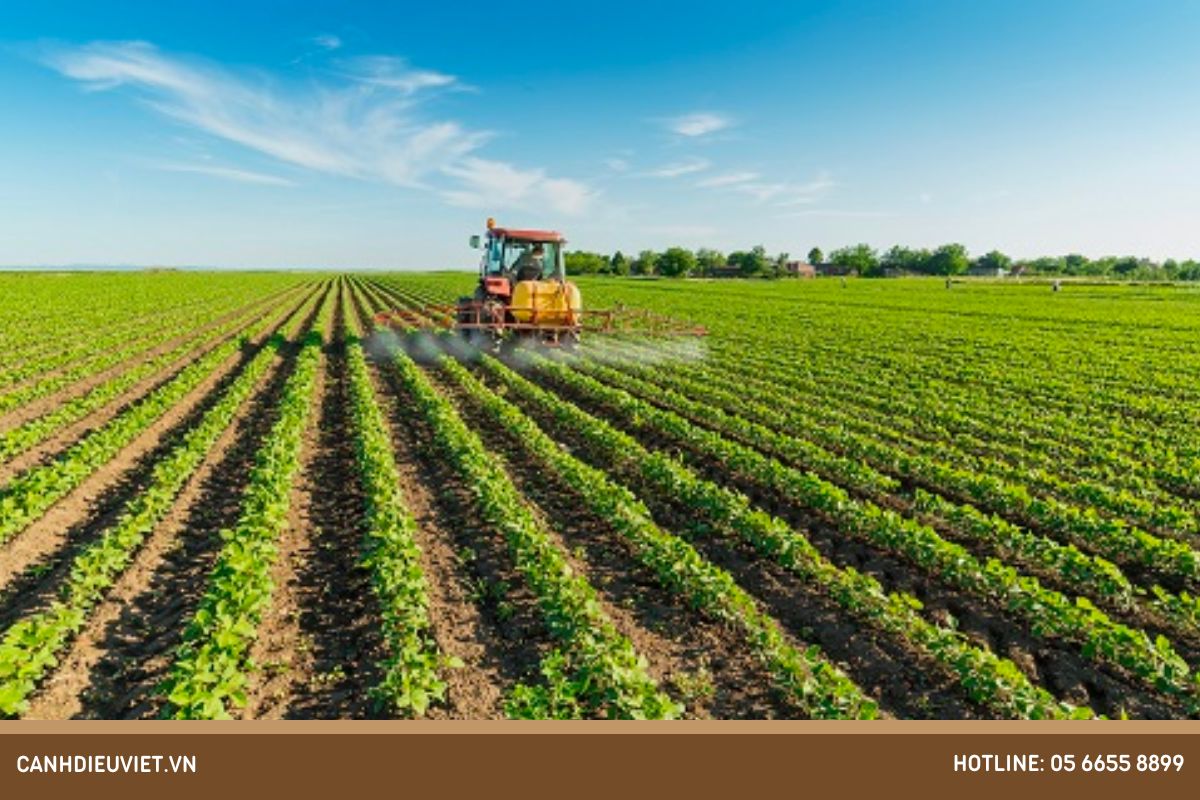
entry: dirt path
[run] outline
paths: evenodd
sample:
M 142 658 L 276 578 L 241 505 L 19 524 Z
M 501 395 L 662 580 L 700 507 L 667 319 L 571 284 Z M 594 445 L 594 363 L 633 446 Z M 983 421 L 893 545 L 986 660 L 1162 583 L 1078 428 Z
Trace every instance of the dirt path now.
M 242 718 L 280 718 L 291 701 L 293 691 L 316 680 L 312 638 L 300 628 L 301 603 L 312 596 L 299 586 L 301 573 L 307 573 L 315 543 L 322 537 L 312 511 L 320 488 L 320 477 L 315 470 L 319 446 L 319 414 L 310 414 L 300 456 L 300 469 L 292 488 L 286 526 L 278 539 L 276 560 L 271 569 L 272 592 L 270 604 L 264 614 L 255 640 L 250 650 L 250 659 L 258 668 L 251 676 L 247 690 L 248 701 L 245 708 L 234 714 Z M 317 373 L 312 402 L 328 403 L 326 373 L 329 359 L 323 358 Z
M 357 476 L 350 416 L 340 295 L 334 318 L 335 339 L 326 347 L 314 397 L 316 408 L 305 438 L 301 471 L 292 495 L 288 529 L 283 535 L 272 579 L 276 586 L 270 610 L 264 619 L 251 656 L 263 669 L 252 678 L 246 718 L 365 718 L 374 715 L 368 690 L 380 679 L 377 665 L 384 657 L 380 627 L 381 617 L 375 603 L 367 570 L 360 566 L 364 501 Z

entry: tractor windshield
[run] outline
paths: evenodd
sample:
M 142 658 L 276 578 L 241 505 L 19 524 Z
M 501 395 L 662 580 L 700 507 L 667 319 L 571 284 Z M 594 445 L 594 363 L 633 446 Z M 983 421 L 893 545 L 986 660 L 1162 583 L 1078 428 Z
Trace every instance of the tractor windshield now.
M 503 275 L 515 281 L 550 281 L 554 278 L 562 277 L 563 273 L 559 268 L 562 257 L 562 249 L 558 242 L 549 242 L 506 240 L 493 240 L 487 254 L 487 272 L 493 275 Z

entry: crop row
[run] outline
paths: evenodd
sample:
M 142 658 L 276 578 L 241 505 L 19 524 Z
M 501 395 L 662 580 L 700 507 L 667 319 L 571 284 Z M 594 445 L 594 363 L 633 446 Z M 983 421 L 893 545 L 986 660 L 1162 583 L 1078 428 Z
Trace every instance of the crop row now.
M 919 614 L 920 602 L 908 594 L 886 593 L 874 578 L 850 568 L 840 569 L 823 557 L 813 545 L 784 521 L 754 508 L 745 496 L 704 479 L 669 454 L 650 451 L 633 438 L 565 400 L 542 389 L 490 359 L 483 360 L 484 368 L 527 408 L 548 419 L 556 420 L 570 439 L 586 443 L 596 462 L 610 465 L 614 471 L 661 498 L 684 506 L 694 535 L 704 536 L 719 532 L 739 540 L 821 588 L 834 601 L 861 622 L 904 641 L 941 664 L 957 677 L 969 697 L 1015 719 L 1089 715 L 1090 711 L 1061 704 L 1043 690 L 1032 685 L 1013 663 L 971 643 L 959 632 L 930 623 Z
M 548 630 L 563 646 L 542 659 L 542 671 L 546 684 L 516 686 L 508 702 L 508 713 L 515 716 L 567 718 L 596 715 L 617 718 L 672 718 L 682 711 L 648 676 L 646 662 L 637 654 L 629 640 L 617 631 L 586 579 L 574 573 L 561 550 L 525 504 L 501 464 L 463 422 L 452 405 L 432 385 L 419 368 L 404 352 L 396 351 L 391 362 L 408 402 L 419 412 L 432 433 L 432 444 L 461 476 L 485 523 L 503 534 L 516 567 L 538 599 Z
M 56 600 L 46 609 L 10 627 L 0 642 L 0 713 L 14 715 L 24 711 L 28 697 L 47 670 L 57 665 L 56 655 L 85 624 L 89 613 L 130 562 L 139 545 L 168 511 L 186 481 L 198 467 L 271 364 L 277 348 L 284 342 L 278 334 L 256 355 L 200 421 L 164 459 L 156 463 L 146 488 L 126 504 L 116 522 L 73 558 L 68 577 Z
M 270 573 L 277 556 L 277 540 L 286 526 L 293 480 L 298 470 L 303 436 L 310 418 L 324 332 L 328 331 L 333 304 L 324 298 L 317 323 L 305 336 L 277 406 L 277 419 L 255 455 L 235 527 L 221 532 L 222 545 L 204 594 L 176 652 L 169 677 L 162 688 L 169 705 L 166 713 L 181 719 L 213 719 L 230 717 L 229 708 L 245 706 L 249 672 L 254 668 L 248 655 L 264 611 L 268 607 L 273 589 Z
M 777 410 L 786 400 L 771 393 L 763 397 L 771 405 L 742 399 L 702 381 L 658 371 L 648 383 L 624 372 L 592 364 L 581 364 L 586 371 L 659 406 L 668 407 L 695 422 L 790 463 L 809 469 L 880 504 L 905 505 L 901 497 L 891 495 L 890 478 L 870 468 L 875 464 L 900 477 L 916 481 L 919 486 L 907 511 L 918 510 L 996 548 L 1003 557 L 1043 570 L 1076 591 L 1126 610 L 1146 591 L 1132 585 L 1118 567 L 1103 558 L 1086 554 L 1073 544 L 1064 544 L 983 513 L 971 506 L 952 503 L 937 494 L 951 492 L 978 502 L 981 497 L 962 488 L 988 481 L 968 472 L 953 470 L 913 454 L 858 436 L 843 428 L 813 426 L 802 414 L 781 413 Z M 1090 551 L 1099 550 L 1124 562 L 1149 567 L 1177 564 L 1164 556 L 1168 552 L 1189 556 L 1194 551 L 1179 542 L 1157 538 L 1078 511 L 1059 518 L 1054 532 Z M 1200 615 L 1198 600 L 1186 592 L 1175 594 L 1155 585 L 1149 595 L 1171 626 L 1193 630 Z M 840 455 L 835 455 L 798 437 L 797 431 L 813 437 Z M 1039 509 L 1056 508 L 1047 501 L 1030 503 Z M 997 508 L 984 497 L 983 508 L 990 510 Z
M 168 351 L 145 361 L 97 385 L 85 393 L 58 406 L 51 411 L 0 433 L 0 463 L 32 448 L 60 429 L 82 418 L 112 401 L 143 379 L 163 369 L 194 349 L 211 347 L 234 331 L 245 328 L 264 315 L 266 311 L 255 311 L 250 314 L 243 314 L 219 326 L 210 332 L 189 336 L 182 342 Z
M 214 312 L 206 307 L 185 315 L 167 314 L 151 318 L 145 325 L 146 330 L 135 338 L 103 332 L 94 343 L 99 346 L 91 355 L 60 370 L 53 369 L 63 358 L 63 353 L 52 354 L 51 359 L 28 365 L 22 370 L 29 376 L 41 374 L 38 378 L 10 389 L 0 395 L 0 413 L 16 408 L 59 391 L 86 377 L 104 371 L 129 359 L 134 358 L 176 337 L 194 338 L 208 328 Z M 243 317 L 260 312 L 265 302 L 259 301 L 234 312 L 234 316 Z M 266 302 L 267 309 L 273 304 Z
M 24 333 L 39 346 L 22 352 L 10 350 L 9 361 L 0 371 L 0 388 L 6 389 L 14 384 L 39 376 L 67 365 L 80 375 L 95 370 L 116 354 L 128 354 L 157 341 L 163 328 L 175 329 L 180 325 L 211 318 L 214 313 L 225 307 L 227 301 L 217 302 L 211 299 L 196 300 L 161 309 L 157 313 L 131 319 L 111 319 L 95 318 L 89 323 L 87 318 L 74 320 L 69 330 L 93 330 L 96 335 L 68 337 L 64 342 L 61 329 L 31 326 Z
M 377 402 L 361 341 L 353 334 L 345 341 L 350 391 L 350 407 L 358 471 L 365 498 L 366 531 L 363 562 L 371 572 L 373 589 L 381 609 L 383 634 L 388 653 L 381 682 L 373 691 L 377 700 L 393 709 L 421 717 L 432 702 L 444 700 L 447 683 L 439 676 L 442 669 L 459 665 L 439 652 L 430 630 L 428 583 L 421 566 L 421 551 L 416 538 L 417 524 L 406 505 L 388 431 Z M 353 331 L 358 329 L 347 314 L 345 325 Z
M 1192 497 L 1200 496 L 1200 464 L 1193 446 L 1185 446 L 1180 426 L 1166 426 L 1162 429 L 1132 430 L 1125 420 L 1115 424 L 1109 416 L 1086 413 L 1087 404 L 1051 409 L 1018 395 L 999 398 L 1000 387 L 979 387 L 960 380 L 930 376 L 925 369 L 926 362 L 905 354 L 885 361 L 876 360 L 856 368 L 841 361 L 825 369 L 813 362 L 806 370 L 823 372 L 830 384 L 844 384 L 851 393 L 850 405 L 878 402 L 878 407 L 902 425 L 909 419 L 952 426 L 988 440 L 997 438 L 1033 452 L 1070 456 L 1083 464 L 1115 472 L 1149 476 L 1164 489 Z M 799 380 L 778 357 L 751 352 L 745 358 L 749 366 L 784 386 Z M 736 363 L 739 352 L 735 341 L 716 347 L 716 352 Z
M 90 433 L 50 463 L 27 470 L 0 488 L 0 544 L 10 539 L 114 456 L 123 448 L 200 384 L 215 368 L 239 349 L 241 341 L 232 340 L 214 349 L 102 426 Z M 270 328 L 269 322 L 261 326 L 256 335 Z
M 699 458 L 721 464 L 724 473 L 820 516 L 845 533 L 905 557 L 945 583 L 994 602 L 1025 621 L 1034 635 L 1057 637 L 1079 643 L 1085 656 L 1117 665 L 1141 677 L 1150 686 L 1194 705 L 1199 691 L 1188 666 L 1163 636 L 1152 640 L 1146 633 L 1115 622 L 1081 597 L 1073 602 L 1058 592 L 1044 588 L 1040 582 L 995 559 L 980 561 L 961 545 L 947 541 L 927 525 L 871 503 L 854 500 L 844 490 L 810 473 L 801 472 L 694 424 L 675 413 L 658 408 L 619 389 L 611 388 L 566 366 L 542 360 L 538 364 L 539 372 L 595 403 L 627 427 L 651 437 L 668 440 Z
M 789 643 L 776 621 L 759 609 L 757 604 L 727 573 L 705 560 L 689 543 L 658 528 L 647 509 L 631 492 L 609 480 L 605 473 L 587 465 L 566 452 L 523 413 L 493 393 L 456 362 L 443 357 L 440 363 L 446 375 L 478 406 L 497 427 L 509 433 L 527 453 L 572 488 L 595 515 L 608 521 L 632 546 L 638 559 L 656 573 L 662 584 L 700 610 L 739 629 L 761 661 L 768 667 L 780 689 L 790 696 L 813 718 L 874 718 L 877 705 L 815 647 L 799 650 Z M 491 361 L 491 369 L 504 369 Z
M 905 430 L 912 430 L 920 416 L 906 414 L 907 407 L 898 408 L 895 401 L 872 401 L 867 391 L 859 387 L 837 391 L 844 379 L 829 379 L 805 396 L 796 392 L 794 382 L 766 371 L 756 363 L 690 369 L 693 379 L 735 391 L 751 387 L 771 395 L 774 402 L 790 411 L 790 416 L 851 428 L 940 462 L 945 467 L 994 476 L 1003 487 L 1001 491 L 1026 506 L 1034 500 L 1029 491 L 1034 490 L 1059 509 L 1070 509 L 1069 503 L 1081 503 L 1172 537 L 1197 532 L 1196 514 L 1170 494 L 1147 484 L 1139 471 L 1091 471 L 1091 477 L 1068 467 L 1063 477 L 1064 464 L 1048 452 L 1038 459 L 1038 448 L 1002 449 L 1003 458 L 972 453 L 964 448 L 995 449 L 995 444 L 945 429 L 950 419 L 960 417 L 962 408 L 937 416 L 938 428 L 920 438 L 901 434 Z M 1061 442 L 1049 446 L 1060 451 Z

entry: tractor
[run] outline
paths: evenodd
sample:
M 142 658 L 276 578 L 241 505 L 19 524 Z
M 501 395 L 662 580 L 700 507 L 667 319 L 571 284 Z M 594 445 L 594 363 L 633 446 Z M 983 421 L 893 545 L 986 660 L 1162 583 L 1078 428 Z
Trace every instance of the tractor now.
M 623 308 L 584 310 L 581 294 L 576 284 L 565 279 L 565 237 L 558 231 L 500 227 L 489 217 L 484 236 L 470 236 L 470 247 L 483 250 L 474 295 L 460 297 L 455 305 L 430 305 L 422 308 L 384 311 L 376 316 L 377 322 L 413 329 L 452 329 L 476 348 L 495 351 L 525 344 L 573 349 L 585 333 L 661 335 L 666 336 L 705 335 L 705 329 L 644 310 Z

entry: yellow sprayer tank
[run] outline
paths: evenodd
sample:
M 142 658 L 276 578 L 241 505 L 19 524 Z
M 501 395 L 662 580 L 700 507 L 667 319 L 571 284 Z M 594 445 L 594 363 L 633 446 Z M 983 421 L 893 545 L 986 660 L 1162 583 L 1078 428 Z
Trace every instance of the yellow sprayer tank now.
M 518 322 L 538 325 L 571 326 L 579 324 L 579 314 L 582 310 L 581 294 L 575 284 L 565 281 L 546 280 L 548 281 L 521 281 L 516 284 L 511 301 L 511 313 Z

